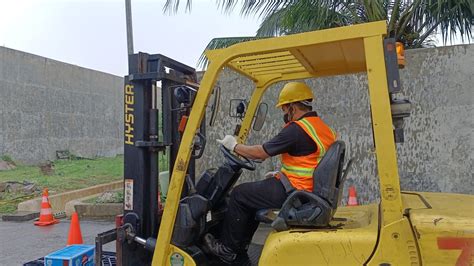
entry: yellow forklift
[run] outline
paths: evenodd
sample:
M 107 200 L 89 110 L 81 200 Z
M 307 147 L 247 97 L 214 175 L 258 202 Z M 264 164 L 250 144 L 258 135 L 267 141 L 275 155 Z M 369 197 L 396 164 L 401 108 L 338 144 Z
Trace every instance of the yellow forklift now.
M 208 51 L 209 65 L 198 87 L 191 79 L 181 80 L 193 94 L 186 116 L 179 124 L 183 130 L 178 141 L 168 145 L 180 144 L 173 157 L 166 202 L 162 212 L 156 200 L 149 210 L 133 202 L 141 190 L 133 180 L 135 173 L 150 166 L 139 156 L 127 157 L 127 152 L 139 145 L 153 145 L 152 141 L 138 143 L 127 141 L 138 138 L 131 129 L 125 140 L 125 165 L 135 164 L 135 170 L 125 171 L 125 205 L 124 217 L 117 230 L 118 251 L 117 259 L 124 265 L 215 265 L 217 260 L 202 250 L 202 236 L 209 231 L 218 237 L 219 227 L 226 210 L 226 198 L 243 170 L 254 170 L 257 166 L 255 162 L 220 147 L 226 162 L 217 168 L 204 171 L 196 185 L 193 179 L 195 151 L 205 148 L 203 124 L 208 103 L 217 92 L 216 81 L 223 68 L 229 68 L 252 80 L 255 86 L 238 131 L 238 141 L 244 144 L 252 128 L 264 120 L 265 112 L 260 104 L 263 95 L 271 85 L 279 82 L 357 73 L 367 73 L 371 116 L 378 175 L 372 178 L 379 178 L 381 202 L 362 206 L 338 207 L 350 162 L 345 156 L 345 143 L 339 140 L 331 146 L 313 174 L 315 188 L 313 192 L 297 191 L 290 194 L 280 210 L 260 210 L 255 219 L 271 224 L 273 229 L 263 245 L 249 261 L 259 265 L 472 265 L 474 253 L 474 197 L 470 195 L 420 192 L 401 192 L 400 187 L 395 142 L 403 142 L 403 119 L 409 115 L 409 102 L 395 100 L 394 94 L 401 91 L 398 69 L 404 59 L 397 56 L 395 40 L 386 39 L 386 21 L 376 22 L 240 43 L 228 48 Z M 136 88 L 137 75 L 129 75 L 125 82 L 125 93 L 134 93 L 131 88 Z M 134 114 L 135 122 L 141 114 L 133 113 L 135 103 L 130 102 L 127 115 Z M 159 198 L 157 190 L 152 189 L 147 199 L 152 201 Z M 143 187 L 157 187 L 156 181 L 138 184 Z M 154 221 L 146 223 L 147 229 L 139 228 L 143 221 Z M 152 179 L 156 180 L 158 169 L 153 169 Z M 148 111 L 138 107 L 144 115 Z

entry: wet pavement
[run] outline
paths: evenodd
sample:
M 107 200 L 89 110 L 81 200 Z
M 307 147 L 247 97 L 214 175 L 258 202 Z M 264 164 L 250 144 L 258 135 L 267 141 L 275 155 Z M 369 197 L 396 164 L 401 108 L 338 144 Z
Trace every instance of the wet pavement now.
M 44 227 L 34 226 L 33 221 L 23 222 L 8 222 L 0 221 L 0 266 L 19 265 L 37 259 L 66 246 L 70 224 L 70 220 L 63 219 L 57 224 Z M 115 226 L 114 222 L 98 221 L 80 221 L 81 230 L 83 238 L 84 244 L 94 245 L 95 238 L 98 234 L 114 228 Z M 104 246 L 104 250 L 109 251 L 115 251 L 115 241 Z
M 43 227 L 34 226 L 33 221 L 23 222 L 8 222 L 0 221 L 0 266 L 19 265 L 37 259 L 66 246 L 70 223 L 70 220 L 62 219 L 60 223 L 51 226 Z M 111 221 L 80 221 L 81 230 L 83 238 L 84 244 L 94 245 L 95 238 L 98 234 L 114 228 L 115 224 Z M 256 233 L 252 242 L 262 245 L 271 229 L 270 226 L 262 225 Z M 104 246 L 104 251 L 115 251 L 115 241 Z

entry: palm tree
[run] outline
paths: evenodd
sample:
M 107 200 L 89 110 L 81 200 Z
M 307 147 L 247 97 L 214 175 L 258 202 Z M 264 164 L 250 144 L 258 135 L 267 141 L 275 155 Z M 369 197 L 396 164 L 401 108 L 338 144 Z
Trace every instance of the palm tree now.
M 292 34 L 322 29 L 375 21 L 387 20 L 388 35 L 404 43 L 406 48 L 419 48 L 433 45 L 432 37 L 436 33 L 440 33 L 445 44 L 448 39 L 452 40 L 454 36 L 459 35 L 462 41 L 466 40 L 470 42 L 473 37 L 471 30 L 474 24 L 474 0 L 337 0 L 242 0 L 241 16 L 258 15 L 262 17 L 262 21 L 256 35 L 252 37 L 214 38 L 205 49 L 214 49 L 226 47 L 239 42 L 262 38 Z M 238 0 L 217 0 L 217 4 L 223 11 L 230 12 L 236 8 Z M 163 11 L 177 12 L 180 2 L 179 0 L 167 0 Z M 191 0 L 187 0 L 186 9 L 191 10 Z M 207 63 L 203 54 L 200 59 L 200 64 Z

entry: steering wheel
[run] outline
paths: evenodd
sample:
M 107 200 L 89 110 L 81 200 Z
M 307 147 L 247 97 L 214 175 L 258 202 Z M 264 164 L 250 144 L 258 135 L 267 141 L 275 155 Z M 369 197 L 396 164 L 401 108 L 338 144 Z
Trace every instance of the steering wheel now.
M 241 155 L 242 159 L 241 159 L 236 155 L 235 155 L 229 150 L 222 145 L 221 144 L 220 149 L 224 155 L 225 158 L 231 163 L 241 168 L 247 169 L 248 170 L 253 171 L 257 168 L 255 162 Z

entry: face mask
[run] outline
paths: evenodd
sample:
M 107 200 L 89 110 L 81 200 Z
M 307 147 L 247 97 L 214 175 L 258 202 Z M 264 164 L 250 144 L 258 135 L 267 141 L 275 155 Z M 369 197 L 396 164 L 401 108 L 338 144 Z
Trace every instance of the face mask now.
M 284 113 L 283 119 L 285 124 L 288 124 L 286 123 L 291 122 L 289 120 L 289 116 L 287 112 L 285 115 Z

